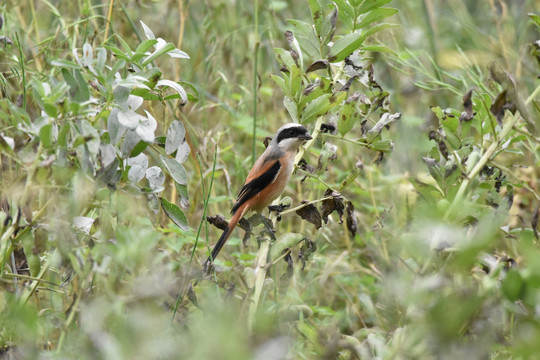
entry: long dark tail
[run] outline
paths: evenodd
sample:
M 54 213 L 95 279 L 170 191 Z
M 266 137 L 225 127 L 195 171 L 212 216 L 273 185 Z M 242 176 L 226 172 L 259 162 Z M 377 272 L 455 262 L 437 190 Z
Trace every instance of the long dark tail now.
M 211 254 L 205 262 L 204 267 L 207 268 L 209 264 L 213 262 L 228 239 L 234 229 L 240 220 L 243 216 L 247 209 L 246 204 L 244 204 L 241 208 L 237 209 L 237 210 L 231 219 L 228 225 L 223 232 L 218 241 L 214 247 Z
M 229 224 L 223 232 L 218 241 L 214 247 L 211 254 L 208 258 L 206 262 L 212 262 L 214 261 L 231 234 L 234 227 L 232 227 Z

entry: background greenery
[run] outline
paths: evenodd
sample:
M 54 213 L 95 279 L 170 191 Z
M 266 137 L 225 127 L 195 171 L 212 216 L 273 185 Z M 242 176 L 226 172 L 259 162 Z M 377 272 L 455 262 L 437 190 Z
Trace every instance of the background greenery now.
M 319 1 L 323 17 L 312 16 L 317 1 L 41 1 L 3 1 L 0 52 L 1 243 L 0 354 L 6 358 L 72 358 L 145 359 L 149 358 L 254 359 L 534 358 L 540 351 L 540 322 L 537 307 L 540 297 L 538 226 L 540 145 L 537 129 L 540 63 L 538 3 L 532 0 L 441 1 Z M 203 220 L 208 216 L 227 214 L 255 157 L 264 150 L 263 141 L 295 113 L 317 137 L 303 157 L 311 166 L 295 173 L 284 195 L 293 208 L 308 199 L 317 209 L 304 221 L 292 211 L 282 215 L 270 253 L 274 264 L 259 285 L 253 272 L 260 227 L 242 246 L 243 230 L 236 230 L 217 260 L 214 274 L 202 278 L 201 265 L 221 232 Z M 331 56 L 349 55 L 326 46 L 360 29 L 364 34 L 375 27 L 355 55 L 356 73 Z M 306 85 L 333 78 L 316 105 L 302 102 Z M 314 25 L 321 48 L 309 51 L 310 35 L 288 18 Z M 345 206 L 343 222 L 335 211 L 318 230 L 317 213 Z M 326 58 L 333 64 L 308 73 L 313 61 Z M 336 123 L 338 133 L 318 133 L 321 123 Z M 261 289 L 261 297 L 252 302 L 253 288 Z M 298 45 L 283 34 L 292 30 Z M 346 96 L 341 86 L 352 80 Z M 473 105 L 465 102 L 470 89 Z M 327 188 L 340 192 L 328 197 Z M 294 59 L 301 52 L 304 62 Z

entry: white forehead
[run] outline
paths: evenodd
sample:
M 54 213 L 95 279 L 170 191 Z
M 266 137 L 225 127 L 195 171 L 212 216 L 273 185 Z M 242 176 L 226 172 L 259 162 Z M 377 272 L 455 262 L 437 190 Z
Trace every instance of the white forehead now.
M 302 127 L 302 125 L 298 123 L 288 123 L 279 128 L 278 133 L 284 130 L 289 128 L 293 128 Z

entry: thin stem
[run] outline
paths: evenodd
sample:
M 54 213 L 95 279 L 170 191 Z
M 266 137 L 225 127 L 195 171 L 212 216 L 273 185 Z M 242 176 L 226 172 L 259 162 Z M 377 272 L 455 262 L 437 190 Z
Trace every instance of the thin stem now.
M 103 42 L 106 42 L 108 35 L 112 14 L 114 4 L 114 0 L 110 0 L 109 3 L 108 16 L 107 16 L 105 33 L 104 36 Z
M 307 206 L 320 202 L 331 199 L 334 197 L 332 196 L 327 196 L 322 198 L 306 202 L 296 207 L 288 209 L 279 213 L 280 216 L 285 215 L 290 213 L 295 212 Z
M 254 53 L 253 92 L 253 118 L 252 141 L 252 167 L 256 160 L 256 143 L 257 115 L 258 79 L 258 51 L 260 43 L 259 44 L 258 21 L 258 14 L 259 0 L 255 0 L 254 7 L 254 28 L 255 44 Z
M 527 105 L 533 101 L 540 93 L 540 84 L 533 92 L 525 101 L 525 105 Z

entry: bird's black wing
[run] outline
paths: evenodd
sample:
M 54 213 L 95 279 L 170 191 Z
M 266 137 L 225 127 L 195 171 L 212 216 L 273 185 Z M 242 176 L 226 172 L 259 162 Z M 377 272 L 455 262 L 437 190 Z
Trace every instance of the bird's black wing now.
M 233 214 L 248 200 L 255 196 L 273 182 L 276 178 L 278 174 L 281 167 L 279 159 L 262 174 L 258 177 L 248 182 L 243 186 L 231 211 L 231 214 Z

